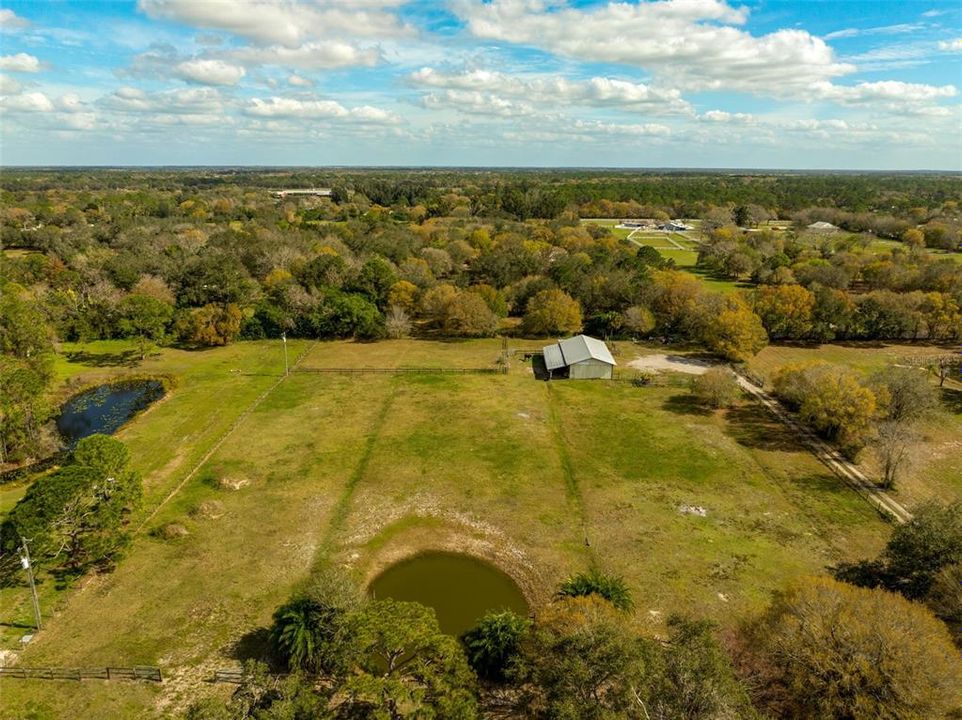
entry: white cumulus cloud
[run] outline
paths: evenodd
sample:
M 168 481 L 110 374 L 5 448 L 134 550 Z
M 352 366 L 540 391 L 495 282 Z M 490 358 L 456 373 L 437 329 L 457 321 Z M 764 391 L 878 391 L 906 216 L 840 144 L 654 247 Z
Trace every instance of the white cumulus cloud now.
M 4 97 L 0 101 L 0 106 L 9 111 L 28 112 L 36 112 L 43 113 L 52 112 L 56 109 L 53 103 L 48 96 L 41 92 L 37 91 Z
M 594 77 L 588 80 L 570 80 L 561 76 L 522 76 L 484 70 L 476 70 L 459 73 L 446 73 L 426 66 L 412 74 L 409 79 L 414 85 L 450 90 L 494 93 L 499 96 L 522 99 L 527 103 L 554 105 L 561 103 L 603 107 L 612 107 L 630 110 L 643 108 L 650 112 L 690 112 L 690 107 L 677 89 L 654 87 L 645 84 L 603 77 Z
M 252 98 L 244 109 L 244 113 L 252 117 L 267 118 L 331 119 L 342 120 L 349 120 L 378 124 L 392 124 L 398 122 L 398 117 L 382 109 L 369 106 L 348 108 L 333 100 L 288 98 L 284 97 L 272 97 L 266 100 L 259 98 Z
M 424 107 L 431 109 L 440 109 L 451 108 L 459 110 L 473 116 L 480 115 L 491 115 L 505 117 L 531 115 L 536 112 L 535 108 L 527 103 L 510 100 L 491 93 L 474 90 L 447 89 L 437 93 L 429 93 L 422 98 L 421 102 Z
M 287 83 L 292 86 L 299 87 L 312 87 L 315 83 L 308 78 L 306 78 L 295 73 L 292 73 L 287 79 Z
M 940 41 L 938 44 L 939 49 L 946 52 L 962 52 L 962 37 L 947 41 Z
M 236 49 L 224 55 L 229 59 L 249 65 L 275 65 L 298 68 L 304 70 L 328 69 L 352 66 L 372 66 L 380 63 L 381 55 L 377 48 L 364 48 L 348 42 L 332 40 L 309 42 L 294 48 L 282 46 L 259 47 L 253 46 Z
M 31 25 L 30 21 L 24 18 L 19 16 L 13 11 L 6 8 L 0 9 L 0 29 L 8 30 L 12 30 L 25 28 Z
M 174 74 L 183 79 L 206 85 L 233 85 L 240 81 L 246 74 L 245 68 L 237 65 L 233 65 L 218 59 L 195 59 L 179 63 L 174 70 Z
M 392 11 L 398 2 L 357 2 L 353 0 L 318 0 L 314 2 L 299 2 L 292 0 L 139 0 L 138 7 L 150 17 L 170 20 L 205 29 L 226 31 L 259 43 L 273 43 L 294 48 L 313 38 L 326 37 L 370 37 L 383 38 L 410 35 L 414 31 L 409 25 L 402 23 Z
M 733 113 L 725 111 L 715 110 L 711 110 L 700 115 L 698 119 L 703 121 L 715 123 L 749 124 L 755 121 L 755 116 L 745 113 Z
M 225 105 L 221 94 L 214 88 L 195 88 L 149 93 L 139 88 L 123 87 L 100 99 L 100 105 L 110 110 L 127 113 L 171 114 L 175 115 L 196 114 L 218 114 L 224 111 Z
M 0 95 L 13 95 L 19 93 L 22 89 L 22 85 L 15 79 L 0 73 Z
M 812 98 L 819 100 L 824 100 L 847 106 L 867 106 L 874 105 L 891 111 L 918 114 L 944 115 L 949 111 L 937 105 L 938 101 L 957 96 L 958 90 L 952 85 L 938 86 L 898 81 L 861 82 L 851 86 L 844 86 L 826 82 L 812 85 Z
M 0 69 L 17 72 L 38 72 L 40 69 L 40 63 L 37 57 L 24 53 L 18 53 L 13 55 L 0 56 Z
M 855 67 L 836 61 L 832 50 L 824 41 L 800 30 L 786 29 L 756 37 L 738 27 L 746 21 L 748 11 L 719 0 L 670 0 L 634 4 L 612 3 L 584 8 L 553 6 L 542 0 L 496 0 L 486 3 L 475 0 L 456 0 L 453 8 L 475 37 L 533 46 L 563 56 L 590 61 L 613 62 L 638 66 L 672 79 L 674 85 L 692 89 L 731 89 L 759 92 L 802 86 L 854 71 Z

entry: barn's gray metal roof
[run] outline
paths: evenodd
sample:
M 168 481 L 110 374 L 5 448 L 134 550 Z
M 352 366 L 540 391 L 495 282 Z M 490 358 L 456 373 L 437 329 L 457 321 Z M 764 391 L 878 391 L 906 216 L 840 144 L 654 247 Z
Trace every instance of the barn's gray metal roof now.
M 564 357 L 558 344 L 544 346 L 543 351 L 546 366 L 548 370 L 555 370 L 565 366 Z
M 543 350 L 547 370 L 553 370 L 590 359 L 596 359 L 614 366 L 616 363 L 606 345 L 603 341 L 583 335 L 580 335 L 562 340 L 553 345 L 545 346 Z

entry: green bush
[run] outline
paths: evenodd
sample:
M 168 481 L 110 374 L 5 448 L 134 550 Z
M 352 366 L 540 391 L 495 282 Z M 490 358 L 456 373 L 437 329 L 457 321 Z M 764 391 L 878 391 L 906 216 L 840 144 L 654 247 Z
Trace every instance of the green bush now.
M 469 664 L 478 676 L 484 679 L 500 682 L 505 680 L 519 655 L 522 641 L 530 626 L 530 622 L 512 611 L 491 612 L 482 617 L 475 626 L 464 634 L 461 639 L 464 646 Z
M 621 611 L 632 611 L 634 604 L 629 588 L 623 578 L 606 574 L 594 568 L 589 571 L 577 574 L 564 582 L 558 592 L 559 597 L 580 597 L 592 595 L 599 595 Z

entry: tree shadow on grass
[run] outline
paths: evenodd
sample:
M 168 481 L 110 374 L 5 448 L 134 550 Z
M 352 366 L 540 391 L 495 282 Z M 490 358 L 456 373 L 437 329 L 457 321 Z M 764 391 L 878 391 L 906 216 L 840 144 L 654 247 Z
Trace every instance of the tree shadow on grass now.
M 712 415 L 712 410 L 699 403 L 695 396 L 684 394 L 679 394 L 670 396 L 663 404 L 662 408 L 667 411 L 677 414 L 686 415 L 693 415 L 705 417 Z
M 728 410 L 725 433 L 743 446 L 757 449 L 773 451 L 797 451 L 803 449 L 793 433 L 775 418 L 762 406 L 756 403 L 748 403 Z
M 0 627 L 8 628 L 14 630 L 35 630 L 36 626 L 32 623 L 26 622 L 0 622 Z
M 731 283 L 739 289 L 751 289 L 756 286 L 752 283 L 730 277 L 721 273 L 713 272 L 709 269 L 703 266 L 696 265 L 681 269 L 700 277 L 704 280 L 709 280 L 718 282 Z
M 244 634 L 229 647 L 228 654 L 234 659 L 242 663 L 252 659 L 268 664 L 272 671 L 280 672 L 287 671 L 285 665 L 276 658 L 272 652 L 269 629 L 265 627 L 258 627 Z
M 832 494 L 847 494 L 853 491 L 840 479 L 826 470 L 824 473 L 812 474 L 792 478 L 793 484 L 808 493 L 822 497 Z
M 941 399 L 943 407 L 949 412 L 955 414 L 962 414 L 962 390 L 943 387 L 941 390 Z
M 128 350 L 121 352 L 117 352 L 95 353 L 81 350 L 82 351 L 71 351 L 66 353 L 66 357 L 70 362 L 91 367 L 111 367 L 115 366 L 136 367 L 140 360 L 139 353 L 135 350 Z
M 59 592 L 68 589 L 85 575 L 84 570 L 75 568 L 61 567 L 50 569 L 49 574 L 55 581 L 54 586 Z M 95 572 L 95 569 L 89 568 L 91 573 Z

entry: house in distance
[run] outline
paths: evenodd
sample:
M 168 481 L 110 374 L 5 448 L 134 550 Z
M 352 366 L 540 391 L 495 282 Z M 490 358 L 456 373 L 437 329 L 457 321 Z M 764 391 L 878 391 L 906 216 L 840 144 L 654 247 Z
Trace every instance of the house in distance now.
M 578 335 L 544 347 L 543 353 L 548 379 L 557 378 L 588 379 L 598 378 L 611 380 L 613 368 L 616 364 L 607 346 L 603 341 L 583 335 Z

